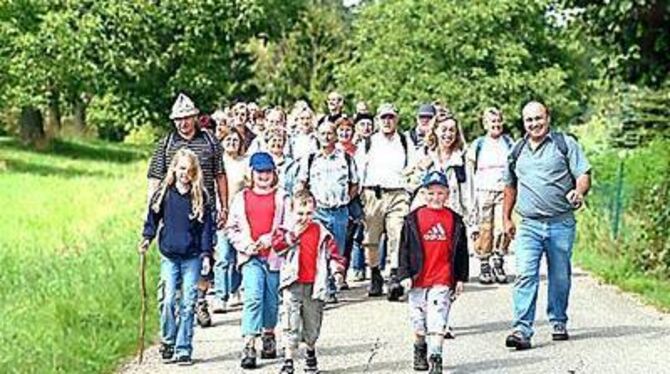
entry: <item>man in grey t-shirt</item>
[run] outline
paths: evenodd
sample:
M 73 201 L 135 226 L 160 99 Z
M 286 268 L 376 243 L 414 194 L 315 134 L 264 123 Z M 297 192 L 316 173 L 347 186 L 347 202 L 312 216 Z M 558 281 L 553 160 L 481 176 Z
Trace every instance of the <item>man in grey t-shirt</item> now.
M 514 287 L 513 300 L 514 308 L 513 331 L 506 339 L 506 346 L 519 350 L 530 348 L 539 284 L 539 268 L 542 256 L 546 253 L 548 268 L 548 300 L 547 313 L 553 329 L 552 340 L 568 340 L 566 309 L 567 310 L 571 281 L 571 257 L 575 234 L 576 224 L 573 211 L 581 206 L 584 198 L 590 187 L 590 166 L 579 144 L 572 138 L 561 133 L 550 131 L 550 116 L 546 105 L 533 100 L 524 106 L 522 113 L 526 136 L 516 144 L 510 153 L 503 179 L 505 184 L 503 209 L 504 231 L 511 237 L 516 236 L 516 268 L 518 277 Z M 512 211 L 516 203 L 516 213 L 521 217 L 518 233 L 512 218 Z

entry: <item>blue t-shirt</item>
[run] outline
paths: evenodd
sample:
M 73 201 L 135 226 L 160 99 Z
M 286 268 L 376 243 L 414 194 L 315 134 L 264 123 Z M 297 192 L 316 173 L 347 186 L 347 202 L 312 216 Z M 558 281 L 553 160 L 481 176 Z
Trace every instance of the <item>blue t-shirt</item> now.
M 516 212 L 524 218 L 539 219 L 553 218 L 573 212 L 573 208 L 566 196 L 569 191 L 575 188 L 574 181 L 589 171 L 591 167 L 580 146 L 572 137 L 564 135 L 567 151 L 566 156 L 561 152 L 554 139 L 558 134 L 550 132 L 534 151 L 528 142 L 523 145 L 515 164 L 515 169 L 512 174 L 509 159 L 503 177 L 505 185 L 517 188 L 517 199 Z

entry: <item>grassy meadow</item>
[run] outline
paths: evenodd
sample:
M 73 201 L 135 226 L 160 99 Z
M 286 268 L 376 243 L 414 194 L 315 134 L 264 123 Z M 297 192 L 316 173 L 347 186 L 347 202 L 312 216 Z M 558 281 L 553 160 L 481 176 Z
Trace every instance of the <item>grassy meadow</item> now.
M 55 141 L 50 150 L 42 153 L 26 150 L 11 138 L 0 138 L 0 285 L 0 373 L 112 372 L 122 358 L 132 355 L 135 348 L 139 313 L 138 256 L 135 250 L 141 228 L 146 190 L 147 151 L 103 142 Z M 156 253 L 152 250 L 148 265 L 149 307 L 146 336 L 153 337 L 157 327 L 152 291 L 157 275 Z

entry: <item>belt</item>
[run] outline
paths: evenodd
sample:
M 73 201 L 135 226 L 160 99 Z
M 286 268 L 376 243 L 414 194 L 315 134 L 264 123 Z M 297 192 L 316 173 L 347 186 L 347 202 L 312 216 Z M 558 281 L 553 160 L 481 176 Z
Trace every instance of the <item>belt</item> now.
M 379 186 L 366 186 L 362 188 L 365 190 L 370 190 L 384 192 L 403 192 L 406 190 L 403 188 L 387 188 Z

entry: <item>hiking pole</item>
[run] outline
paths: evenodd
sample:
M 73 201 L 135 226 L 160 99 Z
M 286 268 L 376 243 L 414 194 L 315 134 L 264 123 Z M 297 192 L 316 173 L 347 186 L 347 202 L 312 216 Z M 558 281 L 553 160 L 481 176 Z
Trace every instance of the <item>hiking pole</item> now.
M 141 307 L 139 334 L 138 346 L 139 354 L 139 363 L 141 364 L 143 361 L 145 334 L 146 307 L 146 292 L 145 271 L 145 267 L 146 261 L 145 256 L 145 252 L 140 252 L 140 285 Z

